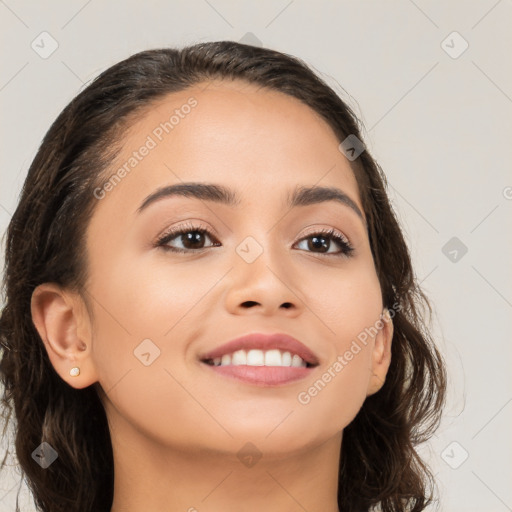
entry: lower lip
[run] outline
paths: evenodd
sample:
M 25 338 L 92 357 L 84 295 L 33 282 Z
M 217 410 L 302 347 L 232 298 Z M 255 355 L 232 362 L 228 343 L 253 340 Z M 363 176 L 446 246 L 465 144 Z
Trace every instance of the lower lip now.
M 314 367 L 297 367 L 259 366 L 237 365 L 216 366 L 202 363 L 217 373 L 221 375 L 258 386 L 276 386 L 302 379 L 310 375 Z

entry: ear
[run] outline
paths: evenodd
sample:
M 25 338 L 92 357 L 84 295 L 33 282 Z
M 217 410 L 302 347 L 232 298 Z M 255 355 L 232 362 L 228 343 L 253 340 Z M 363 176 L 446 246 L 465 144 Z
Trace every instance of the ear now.
M 381 319 L 382 326 L 375 337 L 375 342 L 372 354 L 371 370 L 372 374 L 369 381 L 367 392 L 367 396 L 371 395 L 379 391 L 384 384 L 391 360 L 391 347 L 394 328 L 388 309 L 385 307 Z
M 31 308 L 32 320 L 44 344 L 53 367 L 63 380 L 71 386 L 78 389 L 84 388 L 96 382 L 97 377 L 91 354 L 91 329 L 90 320 L 82 300 L 78 295 L 65 290 L 55 283 L 45 283 L 36 287 L 31 297 Z M 79 367 L 81 373 L 77 376 L 70 376 L 70 370 L 75 366 Z

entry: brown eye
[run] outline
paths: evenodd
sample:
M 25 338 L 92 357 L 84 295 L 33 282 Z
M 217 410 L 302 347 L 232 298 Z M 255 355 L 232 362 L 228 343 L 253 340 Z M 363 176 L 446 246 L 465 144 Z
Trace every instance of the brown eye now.
M 332 229 L 310 234 L 301 240 L 300 243 L 307 242 L 307 250 L 313 252 L 319 252 L 330 256 L 333 255 L 350 257 L 354 249 L 346 238 L 337 233 L 334 229 Z M 332 246 L 332 240 L 342 249 L 339 251 L 333 251 L 329 252 L 329 250 Z
M 196 251 L 204 249 L 205 239 L 210 238 L 213 236 L 209 231 L 199 226 L 188 225 L 167 232 L 162 235 L 157 242 L 157 246 L 161 246 L 163 249 L 175 252 L 183 252 Z M 169 245 L 169 242 L 173 241 L 176 240 L 176 244 L 181 244 L 181 247 L 177 247 Z M 211 246 L 218 245 L 218 243 Z

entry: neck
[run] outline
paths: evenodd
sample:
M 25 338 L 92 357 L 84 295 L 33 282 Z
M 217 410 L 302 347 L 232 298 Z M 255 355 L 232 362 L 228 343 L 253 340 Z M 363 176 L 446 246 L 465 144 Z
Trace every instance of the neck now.
M 306 510 L 310 512 L 338 512 L 337 497 L 339 462 L 342 432 L 338 432 L 335 436 L 303 449 L 298 453 L 282 454 L 263 453 L 260 459 L 248 447 L 245 452 L 239 450 L 245 443 L 235 443 L 238 448 L 229 453 L 195 449 L 185 450 L 156 443 L 124 423 L 125 428 L 116 428 L 112 440 L 114 459 L 114 497 L 111 512 L 167 512 L 171 511 L 196 512 L 224 512 L 228 510 L 242 510 L 246 512 L 293 512 Z

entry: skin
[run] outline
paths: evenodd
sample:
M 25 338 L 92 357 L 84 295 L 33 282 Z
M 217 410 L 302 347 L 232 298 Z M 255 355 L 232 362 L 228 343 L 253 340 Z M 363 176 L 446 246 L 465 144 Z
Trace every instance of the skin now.
M 283 204 L 289 190 L 298 185 L 334 186 L 344 191 L 363 211 L 355 178 L 331 128 L 310 108 L 287 95 L 238 81 L 203 84 L 167 96 L 132 124 L 112 173 L 140 147 L 156 127 L 193 96 L 199 103 L 128 175 L 98 202 L 86 234 L 90 276 L 86 289 L 93 306 L 91 317 L 80 295 L 49 282 L 37 287 L 32 298 L 32 316 L 52 364 L 63 380 L 77 389 L 100 383 L 112 439 L 115 467 L 113 512 L 178 511 L 337 511 L 338 465 L 343 429 L 353 420 L 367 396 L 380 390 L 389 368 L 393 327 L 390 317 L 362 349 L 308 404 L 299 403 L 298 394 L 308 389 L 349 348 L 358 335 L 381 318 L 383 303 L 365 225 L 352 209 L 332 201 L 289 209 Z M 199 361 L 198 355 L 248 332 L 284 332 L 300 340 L 317 355 L 321 363 L 308 378 L 267 389 L 220 376 Z M 185 197 L 163 198 L 139 214 L 135 212 L 145 198 L 161 186 L 184 182 L 216 183 L 231 187 L 242 199 L 236 207 Z M 191 222 L 213 233 L 186 254 L 167 252 L 153 243 L 170 226 L 180 227 Z M 335 254 L 342 248 L 331 238 L 328 255 L 307 244 L 316 229 L 333 228 L 347 237 L 355 250 L 350 258 Z M 150 338 L 161 354 L 147 367 L 133 353 L 142 340 Z M 249 264 L 235 250 L 248 235 L 255 239 L 264 252 Z M 250 441 L 263 456 L 250 468 L 236 454 Z M 183 237 L 177 236 L 168 245 L 184 249 Z M 68 374 L 73 365 L 81 368 L 78 378 Z

